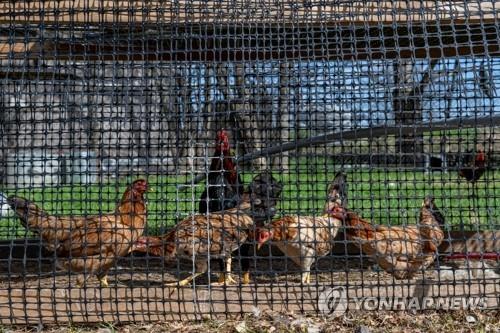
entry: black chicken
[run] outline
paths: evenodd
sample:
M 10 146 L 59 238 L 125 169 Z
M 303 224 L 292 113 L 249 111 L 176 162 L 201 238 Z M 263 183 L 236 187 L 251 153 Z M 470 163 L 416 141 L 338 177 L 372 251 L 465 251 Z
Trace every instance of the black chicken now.
M 236 164 L 231 152 L 228 134 L 225 130 L 219 130 L 216 136 L 216 146 L 214 155 L 212 159 L 208 175 L 208 184 L 201 196 L 199 204 L 199 213 L 215 212 L 233 208 L 237 206 L 243 193 L 244 187 L 237 169 Z
M 468 150 L 462 158 L 461 167 L 458 172 L 459 176 L 465 178 L 469 182 L 474 183 L 482 177 L 486 170 L 486 155 L 482 149 L 478 149 L 477 154 L 476 152 L 475 156 L 472 150 Z
M 244 188 L 241 178 L 237 170 L 236 162 L 231 153 L 230 144 L 228 134 L 224 129 L 217 131 L 215 152 L 211 163 L 208 178 L 208 185 L 201 196 L 199 206 L 199 213 L 211 213 L 231 209 L 235 207 L 239 204 Z M 254 227 L 259 227 L 272 219 L 276 212 L 275 206 L 282 190 L 282 185 L 273 178 L 271 174 L 267 173 L 262 173 L 253 180 L 249 187 L 250 194 L 261 198 L 267 198 L 266 202 L 257 202 L 253 210 L 252 217 L 254 223 Z M 255 246 L 254 238 L 255 232 L 251 231 L 248 240 L 239 248 L 239 252 L 241 259 L 241 269 L 244 273 L 243 278 L 243 283 L 249 283 L 249 278 L 250 258 L 255 255 Z M 218 260 L 221 271 L 231 272 L 230 267 L 224 267 L 223 260 Z M 231 259 L 227 263 L 231 266 Z
M 483 149 L 479 148 L 475 154 L 472 150 L 468 150 L 461 160 L 460 167 L 458 171 L 458 175 L 466 179 L 468 183 L 472 184 L 472 192 L 470 196 L 472 200 L 471 221 L 476 221 L 478 224 L 478 217 L 475 212 L 475 207 L 476 209 L 478 203 L 477 200 L 476 182 L 482 177 L 486 170 L 486 165 L 487 157 Z
M 255 177 L 249 187 L 249 192 L 252 197 L 262 198 L 266 198 L 265 202 L 256 202 L 252 212 L 252 218 L 254 223 L 253 228 L 249 232 L 247 240 L 239 249 L 241 269 L 243 274 L 242 279 L 243 284 L 250 284 L 250 269 L 251 259 L 256 257 L 256 253 L 257 251 L 255 238 L 257 230 L 271 222 L 276 212 L 276 208 L 277 202 L 281 196 L 283 184 L 275 180 L 270 173 L 263 173 Z

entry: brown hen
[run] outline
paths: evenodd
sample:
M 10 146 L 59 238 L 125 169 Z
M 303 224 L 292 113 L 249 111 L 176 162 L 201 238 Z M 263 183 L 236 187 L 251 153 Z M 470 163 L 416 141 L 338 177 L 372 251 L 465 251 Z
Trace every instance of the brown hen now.
M 195 273 L 188 277 L 178 282 L 167 284 L 171 286 L 178 285 L 183 286 L 189 284 L 192 280 L 208 271 L 208 264 L 210 259 L 221 259 L 226 263 L 225 272 L 221 273 L 218 281 L 212 285 L 232 284 L 237 282 L 231 277 L 231 254 L 245 243 L 254 224 L 254 216 L 263 216 L 273 210 L 276 203 L 276 198 L 270 197 L 269 193 L 280 194 L 282 186 L 268 174 L 262 174 L 255 177 L 250 186 L 251 190 L 243 194 L 242 200 L 235 208 L 215 213 L 192 215 L 180 222 L 168 233 L 159 237 L 142 237 L 134 246 L 133 251 L 162 256 L 168 261 L 177 258 L 195 261 Z M 261 180 L 271 178 L 273 184 L 267 184 L 273 188 L 266 187 L 266 191 L 260 191 Z
M 346 203 L 346 180 L 344 174 L 338 173 L 329 188 L 328 193 L 328 198 L 324 208 L 322 216 L 301 216 L 295 215 L 285 216 L 277 220 L 273 221 L 269 227 L 259 229 L 256 237 L 259 249 L 265 242 L 270 241 L 275 245 L 289 258 L 301 268 L 302 283 L 306 284 L 310 284 L 310 270 L 313 263 L 320 257 L 325 256 L 330 253 L 334 245 L 334 241 L 339 229 L 342 225 L 342 220 L 331 216 L 336 209 L 343 207 Z
M 19 197 L 11 197 L 7 200 L 19 217 L 25 227 L 39 235 L 44 245 L 48 250 L 55 251 L 60 265 L 73 272 L 84 273 L 83 278 L 79 277 L 77 281 L 79 287 L 83 285 L 87 274 L 95 274 L 103 287 L 108 286 L 107 273 L 118 257 L 125 256 L 138 238 L 142 235 L 146 221 L 146 206 L 144 195 L 148 188 L 147 182 L 141 179 L 133 182 L 126 190 L 119 205 L 114 213 L 90 216 L 58 216 L 50 215 L 33 203 Z
M 455 256 L 474 257 L 474 259 L 480 259 L 485 256 L 492 257 L 500 257 L 500 230 L 486 230 L 482 231 L 478 231 L 464 241 L 460 239 L 455 242 L 450 242 L 448 250 L 452 253 L 446 256 Z
M 417 272 L 421 271 L 434 262 L 438 247 L 443 240 L 444 234 L 441 228 L 444 224 L 444 218 L 436 206 L 432 197 L 426 197 L 423 202 L 418 225 L 399 227 L 393 227 L 378 225 L 374 225 L 358 216 L 355 212 L 337 210 L 333 216 L 344 220 L 348 239 L 353 240 L 365 254 L 369 256 L 383 269 L 398 279 L 412 278 Z

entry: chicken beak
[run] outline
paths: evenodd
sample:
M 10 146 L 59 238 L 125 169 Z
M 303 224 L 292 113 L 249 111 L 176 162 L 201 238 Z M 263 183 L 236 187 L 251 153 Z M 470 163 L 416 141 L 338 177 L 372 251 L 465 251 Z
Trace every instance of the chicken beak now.
M 259 248 L 261 248 L 263 244 L 262 243 L 258 243 L 257 246 L 257 251 L 261 249 Z
M 147 193 L 148 192 L 155 192 L 155 189 L 152 187 L 148 187 Z

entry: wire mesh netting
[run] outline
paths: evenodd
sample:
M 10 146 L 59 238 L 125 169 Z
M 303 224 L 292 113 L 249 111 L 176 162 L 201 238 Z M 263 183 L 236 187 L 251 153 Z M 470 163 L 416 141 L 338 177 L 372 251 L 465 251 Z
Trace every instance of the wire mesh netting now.
M 416 307 L 452 308 L 457 298 L 472 302 L 465 305 L 499 309 L 500 193 L 497 152 L 500 148 L 498 5 L 497 1 L 308 1 L 298 2 L 102 1 L 11 1 L 0 5 L 0 320 L 2 324 L 111 321 L 126 322 L 245 314 L 256 307 L 337 315 L 360 305 L 356 298 L 369 297 L 392 309 L 405 309 L 408 298 L 432 299 Z M 400 296 L 404 303 L 382 303 Z

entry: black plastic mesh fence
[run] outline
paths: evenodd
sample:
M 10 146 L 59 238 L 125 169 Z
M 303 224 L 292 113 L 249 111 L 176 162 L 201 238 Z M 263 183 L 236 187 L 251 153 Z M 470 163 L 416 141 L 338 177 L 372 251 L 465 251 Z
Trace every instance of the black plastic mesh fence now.
M 493 1 L 172 1 L 8 1 L 0 4 L 0 320 L 1 324 L 89 322 L 104 321 L 122 322 L 196 318 L 249 313 L 256 308 L 337 315 L 365 304 L 367 309 L 499 307 L 500 195 L 498 164 L 500 113 L 499 2 Z

